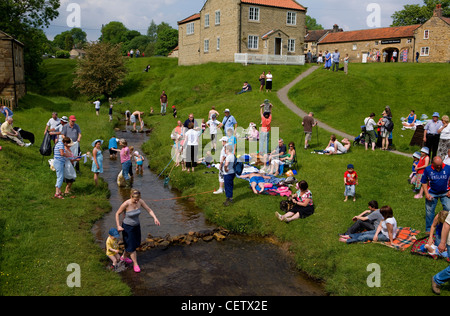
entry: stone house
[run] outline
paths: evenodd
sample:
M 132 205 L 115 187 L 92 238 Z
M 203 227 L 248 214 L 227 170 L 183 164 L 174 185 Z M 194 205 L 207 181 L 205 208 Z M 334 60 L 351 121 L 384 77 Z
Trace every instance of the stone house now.
M 70 54 L 70 58 L 73 59 L 84 58 L 86 54 L 85 50 L 73 48 L 69 53 Z
M 426 22 L 415 30 L 415 49 L 419 54 L 419 62 L 450 62 L 450 18 L 444 17 L 442 15 L 442 8 L 440 4 L 438 4 L 431 18 Z
M 377 56 L 380 56 L 380 61 L 390 62 L 396 51 L 398 61 L 403 61 L 405 57 L 409 61 L 413 61 L 414 51 L 414 31 L 421 25 L 413 25 L 409 26 L 392 27 L 368 29 L 364 30 L 349 31 L 334 33 L 328 33 L 318 44 L 318 49 L 324 52 L 327 51 L 333 52 L 337 49 L 340 53 L 342 58 L 348 53 L 351 62 L 367 62 L 376 61 Z
M 311 30 L 307 30 L 305 38 L 304 50 L 304 54 L 308 54 L 307 53 L 309 50 L 312 54 L 317 56 L 319 52 L 317 45 L 320 40 L 330 33 L 335 32 L 342 32 L 343 30 L 344 29 L 338 27 L 338 25 L 334 24 L 333 29 Z
M 26 94 L 24 59 L 24 45 L 20 42 L 4 32 L 0 31 L 0 99 L 3 103 L 7 102 L 10 107 L 17 107 L 18 103 L 18 100 Z
M 395 27 L 378 28 L 362 30 L 341 32 L 337 33 L 329 33 L 320 40 L 318 44 L 319 50 L 325 51 L 326 50 L 333 52 L 338 49 L 342 58 L 348 53 L 351 62 L 369 62 L 376 61 L 378 56 L 380 56 L 380 61 L 391 62 L 391 61 L 406 62 L 414 62 L 416 53 L 419 52 L 419 62 L 450 62 L 450 18 L 442 17 L 442 7 L 438 4 L 434 11 L 433 15 L 428 21 L 423 24 Z M 393 59 L 396 53 L 397 58 Z
M 199 64 L 210 62 L 234 62 L 234 53 L 241 53 L 281 55 L 303 55 L 303 49 L 305 32 L 305 21 L 306 9 L 294 0 L 207 0 L 200 12 L 192 15 L 183 20 L 178 22 L 179 32 L 179 65 Z

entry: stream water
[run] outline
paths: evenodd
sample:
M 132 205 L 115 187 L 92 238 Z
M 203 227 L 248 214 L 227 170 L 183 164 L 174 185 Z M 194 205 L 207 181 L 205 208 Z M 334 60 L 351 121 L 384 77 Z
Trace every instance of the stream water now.
M 141 273 L 136 273 L 131 269 L 121 272 L 122 278 L 130 287 L 135 296 L 302 296 L 321 296 L 326 294 L 320 284 L 307 278 L 295 268 L 293 261 L 281 247 L 264 239 L 230 235 L 223 241 L 201 241 L 188 245 L 175 245 L 165 248 L 154 248 L 137 254 Z M 142 198 L 155 213 L 161 223 L 159 227 L 154 224 L 153 219 L 145 212 L 140 215 L 142 236 L 144 240 L 149 232 L 154 236 L 176 235 L 216 228 L 206 221 L 201 210 L 197 208 L 193 202 L 187 199 L 173 199 L 180 196 L 176 190 L 164 186 L 164 180 L 145 167 L 142 175 L 135 175 L 132 187 L 141 191 Z M 119 207 L 130 195 L 130 189 L 118 187 L 116 179 L 121 168 L 120 159 L 110 160 L 108 151 L 104 151 L 104 172 L 101 176 L 108 183 L 111 196 L 112 211 L 96 223 L 92 230 L 100 247 L 104 249 L 109 228 L 115 227 L 115 213 Z M 124 129 L 116 133 L 117 138 L 125 138 L 130 146 L 141 152 L 140 147 L 150 137 L 144 133 L 133 133 Z M 144 166 L 148 165 L 144 160 Z M 211 198 L 219 198 L 212 195 Z

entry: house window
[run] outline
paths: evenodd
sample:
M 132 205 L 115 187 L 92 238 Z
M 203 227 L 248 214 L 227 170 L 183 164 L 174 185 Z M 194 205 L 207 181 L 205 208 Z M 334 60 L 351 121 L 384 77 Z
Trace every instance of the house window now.
M 194 22 L 190 22 L 192 23 L 188 23 L 186 27 L 187 32 L 187 36 L 188 35 L 194 34 Z
M 422 47 L 420 52 L 420 56 L 429 56 L 429 47 Z
M 424 39 L 429 39 L 429 30 L 424 30 Z
M 205 14 L 205 22 L 204 27 L 206 28 L 210 26 L 210 21 L 209 16 L 210 18 L 209 14 Z
M 288 11 L 287 14 L 287 22 L 285 22 L 289 25 L 296 25 L 296 12 L 292 12 Z
M 220 14 L 220 10 L 219 10 L 215 12 L 215 25 L 220 25 L 220 20 L 221 16 Z
M 288 39 L 288 52 L 295 52 L 295 39 Z
M 257 7 L 250 7 L 249 10 L 249 20 L 252 21 L 259 21 L 259 8 Z
M 410 44 L 408 43 L 412 43 L 412 39 L 407 39 L 407 43 Z
M 258 41 L 259 37 L 257 36 L 249 35 L 248 38 L 248 49 L 258 49 Z
M 217 37 L 217 43 L 216 41 L 217 46 L 216 44 L 216 50 L 219 51 L 220 49 L 220 37 Z
M 204 42 L 204 51 L 205 53 L 209 52 L 209 39 L 205 39 Z
M 352 50 L 356 51 L 354 50 L 357 50 L 357 44 L 353 44 L 352 49 Z

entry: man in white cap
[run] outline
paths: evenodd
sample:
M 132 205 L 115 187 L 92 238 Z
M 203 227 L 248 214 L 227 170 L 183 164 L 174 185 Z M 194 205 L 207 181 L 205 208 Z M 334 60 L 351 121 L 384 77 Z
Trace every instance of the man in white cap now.
M 222 122 L 224 128 L 225 134 L 226 135 L 227 135 L 227 131 L 228 129 L 232 129 L 233 130 L 233 134 L 237 127 L 237 122 L 235 118 L 230 114 L 230 110 L 229 109 L 225 109 L 224 113 L 225 115 Z
M 434 112 L 432 116 L 432 120 L 427 123 L 424 129 L 424 136 L 423 140 L 425 144 L 430 150 L 430 159 L 432 159 L 436 156 L 440 138 L 440 133 L 439 135 L 438 131 L 443 125 L 442 121 L 440 120 L 439 119 L 439 114 L 438 112 Z
M 228 142 L 228 137 L 225 136 L 220 139 L 220 140 L 222 143 L 222 149 L 220 155 L 219 162 L 220 160 L 219 175 L 219 189 L 213 192 L 213 194 L 219 194 L 224 193 L 224 178 L 222 172 L 223 166 L 226 156 L 226 146 Z

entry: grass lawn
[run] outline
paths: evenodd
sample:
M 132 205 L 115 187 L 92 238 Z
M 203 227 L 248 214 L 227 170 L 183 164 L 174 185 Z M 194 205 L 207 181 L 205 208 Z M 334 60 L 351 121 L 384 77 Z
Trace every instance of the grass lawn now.
M 287 224 L 279 222 L 274 216 L 282 197 L 254 196 L 245 180 L 235 179 L 234 206 L 222 207 L 225 196 L 199 195 L 194 198 L 210 221 L 239 233 L 274 236 L 289 243 L 299 268 L 325 282 L 327 290 L 333 295 L 430 295 L 430 276 L 447 266 L 446 262 L 397 251 L 382 245 L 368 244 L 346 245 L 338 241 L 338 234 L 344 232 L 351 223 L 351 218 L 366 209 L 368 200 L 376 199 L 380 205 L 391 205 L 399 225 L 424 230 L 424 200 L 415 200 L 406 180 L 410 172 L 412 161 L 405 157 L 386 152 L 367 152 L 356 146 L 349 154 L 332 157 L 312 154 L 299 146 L 302 136 L 301 120 L 283 106 L 276 96 L 276 91 L 309 67 L 297 66 L 274 66 L 226 64 L 208 64 L 196 66 L 177 66 L 176 59 L 158 58 L 140 58 L 128 61 L 130 72 L 124 86 L 116 93 L 115 116 L 121 116 L 126 109 L 145 111 L 144 122 L 154 129 L 150 140 L 144 147 L 151 168 L 159 174 L 170 160 L 171 141 L 170 134 L 176 123 L 170 112 L 171 105 L 177 105 L 179 119 L 184 121 L 191 112 L 198 118 L 205 117 L 213 104 L 222 115 L 224 108 L 229 108 L 241 127 L 253 122 L 259 126 L 259 106 L 267 97 L 274 105 L 272 127 L 280 127 L 280 135 L 286 142 L 293 141 L 297 144 L 299 165 L 297 179 L 306 179 L 313 194 L 316 210 L 314 216 Z M 52 97 L 30 94 L 22 100 L 20 110 L 15 112 L 16 125 L 35 133 L 37 147 L 20 148 L 13 144 L 5 144 L 0 154 L 0 164 L 9 166 L 7 176 L 0 178 L 2 189 L 0 221 L 1 229 L 0 280 L 3 295 L 129 295 L 129 290 L 115 274 L 106 272 L 103 265 L 107 262 L 102 250 L 93 243 L 89 226 L 109 208 L 106 184 L 94 187 L 89 163 L 82 167 L 82 174 L 74 185 L 77 199 L 53 200 L 55 174 L 49 171 L 45 158 L 43 163 L 38 148 L 46 122 L 55 108 L 61 114 L 77 114 L 83 132 L 82 151 L 90 150 L 90 142 L 97 138 L 107 139 L 112 133 L 112 127 L 107 121 L 107 117 L 97 118 L 92 104 L 80 97 L 73 100 L 58 95 L 73 95 L 68 86 L 60 90 L 56 86 Z M 418 81 L 433 88 L 434 94 L 415 93 L 416 113 L 428 113 L 443 106 L 445 98 L 435 95 L 448 89 L 444 80 L 422 80 L 423 73 L 448 73 L 449 65 L 420 65 L 420 70 L 413 69 L 411 65 L 394 65 L 399 71 L 387 70 L 386 65 L 355 65 L 351 66 L 349 75 L 338 80 L 331 79 L 334 74 L 318 70 L 292 90 L 289 96 L 299 107 L 316 112 L 316 117 L 330 125 L 356 135 L 366 112 L 379 111 L 387 104 L 391 105 L 395 117 L 406 116 L 411 108 L 407 101 L 402 108 L 393 107 L 394 100 L 403 100 L 404 91 L 414 91 Z M 205 174 L 206 168 L 198 167 L 193 175 L 174 168 L 171 174 L 171 185 L 181 190 L 184 195 L 206 192 L 218 187 L 217 174 Z M 353 163 L 359 176 L 356 202 L 343 202 L 343 176 L 347 163 Z M 70 80 L 70 61 L 49 61 L 44 65 L 55 71 L 50 73 L 46 84 Z M 67 288 L 66 281 L 68 274 L 65 270 L 69 263 L 80 263 L 82 271 L 82 288 Z M 258 77 L 261 72 L 270 70 L 274 76 L 274 89 L 272 93 L 258 93 Z M 379 264 L 381 271 L 381 287 L 369 287 L 366 282 L 371 272 L 366 270 L 370 263 Z M 164 89 L 169 97 L 168 116 L 148 115 L 151 106 L 159 114 L 159 95 Z M 379 81 L 386 91 L 387 102 L 372 102 L 370 96 L 380 93 L 372 83 L 378 76 L 385 80 Z M 313 149 L 324 149 L 330 135 L 320 128 L 313 138 Z M 246 79 L 252 84 L 254 92 L 235 95 Z M 333 83 L 338 90 L 349 91 L 345 102 L 324 83 Z M 353 93 L 354 85 L 366 87 L 365 92 Z M 66 74 L 63 79 L 56 80 L 60 66 Z M 397 89 L 382 85 L 384 81 L 393 82 Z M 149 62 L 152 67 L 149 73 L 141 72 Z M 320 104 L 331 104 L 330 98 L 336 106 L 328 108 Z M 448 286 L 443 288 L 443 295 L 450 294 Z M 365 97 L 377 108 L 371 110 Z M 405 151 L 413 149 L 401 144 Z M 401 121 L 395 120 L 397 128 Z
M 411 130 L 402 130 L 401 117 L 406 118 L 413 109 L 419 118 L 424 113 L 431 119 L 433 112 L 438 111 L 441 115 L 450 113 L 450 93 L 446 83 L 450 75 L 450 64 L 422 64 L 400 63 L 378 63 L 376 64 L 350 64 L 348 76 L 341 72 L 337 73 L 321 69 L 317 70 L 306 80 L 300 82 L 290 90 L 288 96 L 301 109 L 314 112 L 316 118 L 337 129 L 356 136 L 361 132 L 360 126 L 364 125 L 364 119 L 372 112 L 376 113 L 375 122 L 379 119 L 386 105 L 391 107 L 394 122 L 393 142 L 397 150 L 412 153 L 420 148 L 416 146 L 408 146 L 415 131 Z

